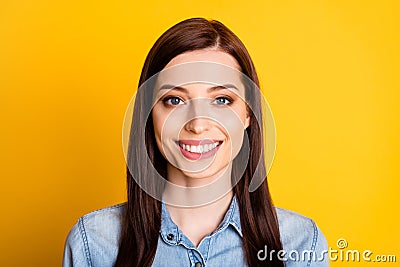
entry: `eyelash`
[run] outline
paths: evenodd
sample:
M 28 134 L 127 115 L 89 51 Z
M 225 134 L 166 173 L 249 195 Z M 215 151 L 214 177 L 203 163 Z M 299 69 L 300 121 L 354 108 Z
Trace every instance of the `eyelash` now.
M 173 99 L 177 99 L 181 101 L 183 101 L 180 97 L 176 96 L 168 96 L 164 98 L 163 97 L 162 102 L 167 106 L 177 106 L 180 104 L 174 105 L 167 102 Z M 216 97 L 213 102 L 216 100 L 223 99 L 228 101 L 229 103 L 222 105 L 231 105 L 234 101 L 231 97 L 225 96 L 218 96 L 220 97 Z

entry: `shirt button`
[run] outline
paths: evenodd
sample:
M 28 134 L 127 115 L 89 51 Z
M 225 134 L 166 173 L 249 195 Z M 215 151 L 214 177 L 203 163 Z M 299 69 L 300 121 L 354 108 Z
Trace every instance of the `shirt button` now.
M 195 265 L 195 267 L 202 267 L 202 264 L 199 262 L 198 261 Z
M 172 234 L 168 234 L 167 237 L 168 240 L 173 240 L 174 239 L 174 235 Z M 196 265 L 196 267 L 197 267 L 197 266 Z

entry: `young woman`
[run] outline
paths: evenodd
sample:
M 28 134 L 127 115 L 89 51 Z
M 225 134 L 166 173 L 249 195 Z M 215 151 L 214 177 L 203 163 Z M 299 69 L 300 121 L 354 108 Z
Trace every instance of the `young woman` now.
M 127 203 L 95 211 L 80 218 L 69 234 L 65 247 L 63 266 L 299 266 L 328 266 L 327 245 L 323 234 L 312 220 L 293 212 L 273 207 L 267 183 L 264 156 L 261 97 L 256 70 L 246 48 L 236 35 L 218 21 L 195 18 L 183 21 L 170 28 L 157 40 L 147 56 L 142 71 L 134 107 L 127 159 L 127 175 L 128 199 Z M 252 188 L 253 180 L 259 185 Z

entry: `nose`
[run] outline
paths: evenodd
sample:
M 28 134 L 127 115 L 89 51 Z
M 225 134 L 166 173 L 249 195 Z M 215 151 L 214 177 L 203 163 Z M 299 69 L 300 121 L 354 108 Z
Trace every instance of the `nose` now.
M 211 120 L 207 117 L 209 116 L 208 103 L 209 100 L 205 98 L 196 98 L 191 100 L 188 106 L 188 113 L 186 114 L 188 119 L 190 119 L 186 124 L 184 128 L 188 131 L 193 133 L 196 134 L 201 134 L 202 132 L 210 130 L 211 124 Z
M 210 120 L 206 118 L 195 118 L 191 120 L 185 125 L 185 130 L 186 130 L 195 134 L 200 134 L 210 129 Z

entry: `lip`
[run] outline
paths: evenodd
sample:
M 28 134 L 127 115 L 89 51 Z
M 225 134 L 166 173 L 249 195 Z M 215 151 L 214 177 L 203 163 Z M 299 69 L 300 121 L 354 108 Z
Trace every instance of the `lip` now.
M 189 140 L 182 139 L 180 140 L 175 142 L 179 144 L 180 143 L 181 143 L 189 145 L 194 145 L 196 146 L 201 145 L 212 144 L 218 142 L 222 143 L 222 140 L 212 139 L 203 139 L 195 140 L 191 139 Z
M 177 141 L 175 142 L 179 148 L 180 151 L 183 155 L 185 157 L 188 159 L 193 160 L 206 159 L 214 156 L 220 147 L 223 143 L 223 141 L 222 140 L 208 139 L 203 139 L 201 140 L 183 140 Z M 215 142 L 219 142 L 219 145 L 212 149 L 206 152 L 200 153 L 196 153 L 188 151 L 184 149 L 180 146 L 180 142 L 186 145 L 194 145 L 196 146 L 217 143 Z

